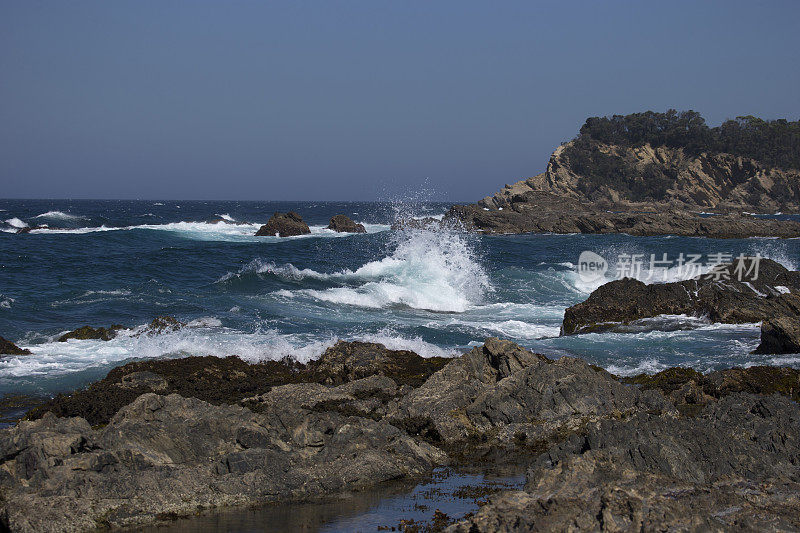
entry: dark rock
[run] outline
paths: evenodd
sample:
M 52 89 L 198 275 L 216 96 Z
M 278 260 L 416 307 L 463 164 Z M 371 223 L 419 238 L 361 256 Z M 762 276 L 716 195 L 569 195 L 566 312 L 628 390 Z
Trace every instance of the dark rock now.
M 270 218 L 268 222 L 257 231 L 256 236 L 275 236 L 284 237 L 309 234 L 310 230 L 309 226 L 305 223 L 300 215 L 294 212 L 276 213 Z
M 575 200 L 540 191 L 528 191 L 524 195 L 512 197 L 511 202 L 503 208 L 485 207 L 480 204 L 453 206 L 445 216 L 444 221 L 458 220 L 466 227 L 487 234 L 546 233 L 574 233 L 597 234 L 622 233 L 637 236 L 670 235 L 722 238 L 773 237 L 788 238 L 800 237 L 800 222 L 795 221 L 766 219 L 737 213 L 706 217 L 690 211 L 683 211 L 668 207 L 658 206 L 647 212 L 626 207 L 585 204 Z
M 397 409 L 389 414 L 389 419 L 406 430 L 427 437 L 451 450 L 479 454 L 491 448 L 498 449 L 512 447 L 520 440 L 531 443 L 548 439 L 560 432 L 577 430 L 588 421 L 643 410 L 675 410 L 661 395 L 641 392 L 635 388 L 622 384 L 605 371 L 597 371 L 581 360 L 565 357 L 556 362 L 530 352 L 511 342 L 489 338 L 485 344 L 454 360 L 432 376 L 420 387 L 410 392 L 399 401 Z
M 257 504 L 315 497 L 342 490 L 361 490 L 392 479 L 420 476 L 446 460 L 446 455 L 431 446 L 417 442 L 386 422 L 303 407 L 293 394 L 276 389 L 274 402 L 266 398 L 260 414 L 238 406 L 215 406 L 197 399 L 144 393 L 114 416 L 107 426 L 93 431 L 82 418 L 57 418 L 51 414 L 33 422 L 23 421 L 15 428 L 0 432 L 0 526 L 11 531 L 74 530 L 130 526 L 156 521 L 158 517 L 194 514 L 199 510 L 228 505 Z M 305 384 L 312 389 L 321 385 Z
M 735 394 L 707 407 L 698 418 L 679 418 L 639 414 L 627 420 L 603 420 L 589 425 L 586 433 L 554 447 L 537 459 L 528 471 L 525 490 L 503 494 L 494 498 L 472 517 L 453 526 L 451 532 L 580 530 L 646 531 L 687 530 L 796 530 L 800 525 L 800 501 L 797 497 L 800 475 L 797 458 L 800 453 L 800 406 L 785 398 Z
M 385 375 L 401 385 L 417 386 L 450 360 L 442 358 L 423 358 L 413 352 L 402 350 L 390 350 L 379 344 L 340 341 L 307 366 L 289 360 L 248 363 L 236 357 L 221 358 L 210 356 L 133 362 L 111 370 L 105 378 L 68 395 L 61 394 L 30 411 L 26 417 L 36 419 L 48 412 L 61 416 L 81 416 L 93 425 L 106 424 L 119 409 L 133 401 L 139 395 L 147 392 L 176 393 L 186 397 L 193 397 L 215 404 L 236 404 L 246 398 L 269 392 L 273 386 L 296 383 L 318 383 L 336 385 L 373 375 Z
M 29 351 L 31 350 L 19 348 L 18 346 L 0 336 L 0 354 L 5 355 L 29 355 L 33 352 Z
M 95 328 L 87 325 L 67 333 L 58 338 L 58 342 L 65 342 L 71 339 L 84 340 L 100 340 L 107 341 L 116 337 L 118 331 L 126 328 L 121 325 L 113 325 L 108 328 L 101 327 Z
M 155 318 L 152 322 L 145 327 L 143 333 L 149 335 L 154 335 L 176 331 L 186 326 L 186 323 L 182 322 L 171 316 L 160 316 Z
M 309 370 L 317 375 L 316 381 L 331 385 L 336 385 L 373 375 L 383 375 L 391 378 L 400 385 L 419 386 L 432 374 L 446 365 L 451 359 L 439 357 L 424 358 L 413 352 L 406 350 L 390 350 L 381 344 L 355 341 L 351 342 L 340 341 L 324 352 L 318 360 L 309 363 Z
M 642 374 L 637 376 L 622 378 L 623 382 L 637 385 L 644 390 L 658 390 L 670 399 L 679 411 L 687 415 L 694 416 L 706 405 L 731 394 L 742 392 L 764 395 L 780 394 L 800 402 L 800 370 L 786 367 L 762 366 L 753 366 L 746 368 L 734 368 L 715 371 L 705 375 L 692 369 L 679 367 L 667 369 L 653 375 Z
M 758 276 L 744 275 L 740 281 L 737 269 L 742 265 L 745 272 L 752 265 L 753 257 L 720 266 L 717 272 L 702 275 L 694 279 L 671 283 L 656 283 L 648 285 L 638 280 L 627 278 L 606 283 L 590 294 L 589 299 L 566 309 L 561 331 L 564 335 L 606 330 L 622 324 L 628 324 L 633 321 L 665 314 L 683 314 L 708 317 L 712 322 L 733 323 L 749 323 L 762 321 L 772 317 L 788 315 L 800 315 L 800 272 L 790 271 L 778 263 L 766 258 L 760 258 Z
M 356 223 L 346 215 L 340 214 L 331 218 L 328 228 L 337 232 L 356 233 L 366 233 L 365 227 L 361 224 Z
M 754 353 L 775 354 L 800 353 L 800 316 L 786 316 L 762 321 L 761 332 L 761 343 Z

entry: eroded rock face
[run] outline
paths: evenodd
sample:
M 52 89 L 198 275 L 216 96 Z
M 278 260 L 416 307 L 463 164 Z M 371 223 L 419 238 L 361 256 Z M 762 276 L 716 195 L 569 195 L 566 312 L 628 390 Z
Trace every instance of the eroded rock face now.
M 448 447 L 468 443 L 480 448 L 513 446 L 547 439 L 557 432 L 575 430 L 590 420 L 619 415 L 642 409 L 661 411 L 675 409 L 661 395 L 641 392 L 636 388 L 624 385 L 608 373 L 594 369 L 582 360 L 565 357 L 555 361 L 528 351 L 511 342 L 489 338 L 484 346 L 475 348 L 430 377 L 423 385 L 407 394 L 389 416 L 393 423 L 432 442 Z
M 763 322 L 761 328 L 761 342 L 754 353 L 776 354 L 800 353 L 800 315 L 796 316 L 789 316 L 770 319 Z
M 346 215 L 340 214 L 331 218 L 329 223 L 328 228 L 337 232 L 354 233 L 366 233 L 366 230 L 363 224 L 356 223 Z
M 589 426 L 587 434 L 553 447 L 535 461 L 528 471 L 525 491 L 500 495 L 469 519 L 449 528 L 451 532 L 482 531 L 614 530 L 728 530 L 734 527 L 749 530 L 794 530 L 800 527 L 799 467 L 797 459 L 800 454 L 800 406 L 786 398 L 735 394 L 707 407 L 698 418 L 680 418 L 639 414 L 628 420 L 603 420 Z
M 30 355 L 32 352 L 29 350 L 20 348 L 15 344 L 7 340 L 0 336 L 0 355 Z
M 99 526 L 123 526 L 152 521 L 156 513 L 192 514 L 199 509 L 217 506 L 293 499 L 368 486 L 399 477 L 421 475 L 447 458 L 440 450 L 414 440 L 386 422 L 329 411 L 312 398 L 322 385 L 304 384 L 305 390 L 286 391 L 279 387 L 262 400 L 262 413 L 236 406 L 215 406 L 200 400 L 173 395 L 144 394 L 118 412 L 106 427 L 93 431 L 82 418 L 55 418 L 51 413 L 33 422 L 23 421 L 15 428 L 0 432 L 0 482 L 4 491 L 0 521 L 14 531 L 59 531 L 92 529 Z M 393 384 L 384 382 L 362 387 L 358 401 L 367 402 L 371 391 L 392 392 Z M 352 383 L 346 391 L 325 388 L 324 395 L 357 400 L 352 395 L 358 384 Z
M 742 264 L 745 274 L 752 264 L 752 258 L 737 260 L 721 269 L 721 276 L 711 273 L 689 280 L 679 282 L 648 285 L 638 280 L 627 278 L 606 283 L 593 292 L 586 301 L 566 309 L 562 329 L 562 335 L 605 330 L 640 319 L 654 317 L 664 314 L 683 314 L 708 317 L 712 322 L 733 323 L 752 323 L 779 316 L 800 315 L 800 272 L 790 271 L 775 261 L 763 258 L 759 262 L 758 276 L 754 280 L 752 275 L 744 275 L 741 282 L 738 278 L 738 269 Z
M 268 220 L 267 224 L 261 226 L 261 228 L 257 231 L 256 236 L 275 236 L 284 237 L 301 235 L 310 233 L 310 228 L 303 220 L 301 216 L 293 211 L 286 213 L 276 213 Z

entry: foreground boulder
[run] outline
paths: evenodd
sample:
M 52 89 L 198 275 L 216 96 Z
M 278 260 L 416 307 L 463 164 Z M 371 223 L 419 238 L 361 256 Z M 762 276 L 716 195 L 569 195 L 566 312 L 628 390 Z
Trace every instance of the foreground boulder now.
M 775 318 L 762 322 L 761 331 L 761 343 L 755 351 L 755 353 L 769 354 L 777 354 L 800 353 L 800 315 L 798 316 L 790 316 Z
M 592 367 L 582 360 L 566 357 L 553 361 L 541 355 L 534 354 L 509 341 L 490 338 L 481 346 L 460 357 L 433 375 L 420 387 L 407 394 L 389 416 L 395 425 L 457 453 L 480 454 L 490 450 L 519 446 L 534 446 L 560 432 L 576 430 L 588 421 L 644 410 L 660 412 L 675 410 L 664 397 L 652 391 L 647 392 L 622 384 L 606 372 Z
M 387 480 L 421 475 L 447 459 L 443 453 L 427 444 L 419 443 L 386 422 L 305 407 L 295 395 L 276 392 L 282 400 L 266 404 L 260 413 L 236 406 L 215 406 L 200 400 L 173 395 L 144 394 L 116 414 L 106 427 L 94 431 L 83 418 L 57 418 L 51 414 L 32 422 L 22 421 L 17 427 L 0 433 L 0 448 L 3 458 L 0 475 L 4 498 L 0 502 L 0 525 L 12 531 L 81 530 L 112 526 L 130 526 L 153 521 L 157 516 L 191 515 L 204 508 L 291 500 L 343 490 L 364 488 Z
M 451 527 L 450 532 L 585 530 L 589 531 L 792 530 L 800 529 L 800 462 L 800 405 L 786 398 L 735 394 L 707 407 L 698 418 L 680 418 L 638 414 L 628 420 L 604 420 L 590 424 L 585 435 L 573 437 L 538 457 L 528 470 L 525 490 L 503 494 L 494 498 L 472 517 Z
M 71 339 L 82 340 L 100 340 L 107 341 L 116 337 L 118 331 L 126 328 L 121 325 L 113 325 L 108 328 L 101 327 L 95 328 L 87 325 L 64 334 L 58 338 L 58 342 L 65 342 Z
M 329 223 L 328 228 L 337 232 L 354 233 L 366 233 L 366 230 L 362 223 L 356 223 L 346 215 L 340 214 L 331 218 Z
M 19 348 L 18 346 L 0 336 L 0 355 L 29 355 L 33 352 L 29 351 L 31 350 Z
M 800 315 L 800 272 L 790 271 L 773 260 L 760 258 L 758 276 L 746 275 L 739 280 L 739 269 L 743 267 L 745 274 L 752 265 L 753 258 L 745 258 L 719 267 L 718 273 L 704 274 L 694 279 L 671 283 L 655 283 L 649 285 L 635 279 L 627 278 L 606 283 L 590 294 L 589 299 L 566 309 L 562 326 L 562 335 L 606 330 L 638 320 L 665 314 L 674 315 L 683 314 L 709 318 L 712 322 L 733 323 L 752 323 L 778 316 Z
M 311 233 L 309 226 L 305 223 L 300 215 L 295 212 L 290 212 L 286 213 L 276 213 L 268 220 L 267 224 L 261 226 L 255 236 L 273 236 L 286 237 L 307 234 Z

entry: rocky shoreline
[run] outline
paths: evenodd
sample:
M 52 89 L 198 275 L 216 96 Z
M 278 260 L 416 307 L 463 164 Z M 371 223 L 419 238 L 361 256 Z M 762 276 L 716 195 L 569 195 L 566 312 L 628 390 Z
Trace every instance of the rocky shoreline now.
M 576 358 L 549 359 L 508 341 L 487 338 L 485 344 L 455 359 L 423 359 L 412 352 L 388 350 L 380 344 L 340 342 L 308 366 L 288 361 L 248 364 L 234 357 L 139 361 L 113 369 L 104 380 L 35 408 L 15 427 L 0 431 L 0 524 L 12 531 L 68 531 L 147 524 L 221 507 L 308 500 L 343 491 L 363 490 L 394 479 L 417 479 L 446 464 L 515 462 L 529 465 L 525 491 L 499 494 L 467 521 L 450 526 L 455 531 L 519 530 L 520 524 L 537 529 L 559 525 L 593 529 L 600 515 L 619 524 L 672 527 L 745 524 L 797 526 L 798 497 L 791 495 L 800 474 L 800 409 L 796 402 L 800 384 L 800 372 L 789 368 L 759 367 L 722 371 L 707 375 L 680 368 L 651 376 L 622 379 Z M 689 506 L 697 504 L 711 518 L 701 524 L 686 523 Z M 647 493 L 657 502 L 642 512 L 641 494 Z M 688 496 L 670 500 L 666 495 L 680 488 Z M 741 510 L 725 514 L 733 504 Z

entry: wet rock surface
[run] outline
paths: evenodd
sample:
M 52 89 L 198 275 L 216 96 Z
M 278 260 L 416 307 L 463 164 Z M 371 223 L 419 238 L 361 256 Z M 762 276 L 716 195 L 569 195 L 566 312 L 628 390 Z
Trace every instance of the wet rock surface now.
M 366 230 L 363 224 L 356 223 L 346 215 L 340 214 L 331 218 L 329 223 L 328 228 L 337 232 L 352 233 L 366 233 Z
M 29 350 L 20 348 L 15 344 L 13 342 L 9 341 L 2 337 L 0 337 L 0 355 L 30 355 L 32 352 Z
M 766 320 L 762 323 L 761 330 L 761 343 L 755 351 L 755 353 L 773 354 L 779 354 L 800 353 L 800 316 L 787 316 Z
M 301 235 L 310 233 L 310 229 L 299 214 L 291 211 L 287 213 L 275 213 L 264 226 L 263 224 L 256 233 L 256 236 L 274 236 L 285 237 Z
M 768 366 L 726 370 L 703 375 L 690 369 L 671 369 L 655 375 L 621 379 L 581 360 L 569 357 L 553 360 L 507 341 L 492 339 L 453 360 L 425 360 L 412 352 L 388 350 L 380 344 L 339 342 L 308 366 L 281 360 L 251 365 L 237 358 L 198 357 L 129 363 L 82 391 L 50 401 L 14 427 L 0 432 L 0 525 L 15 531 L 60 531 L 137 525 L 225 506 L 306 500 L 344 491 L 362 490 L 387 481 L 428 475 L 439 464 L 474 462 L 527 464 L 527 480 L 524 490 L 481 495 L 489 500 L 476 514 L 449 527 L 451 531 L 509 531 L 536 530 L 785 528 L 800 528 L 800 406 L 800 371 Z
M 800 316 L 800 272 L 788 270 L 777 262 L 762 257 L 758 262 L 757 276 L 752 274 L 753 258 L 743 258 L 719 267 L 713 272 L 680 282 L 646 284 L 635 279 L 626 278 L 609 282 L 596 289 L 585 301 L 568 308 L 565 312 L 561 334 L 582 333 L 605 330 L 640 319 L 665 315 L 687 315 L 707 317 L 713 322 L 732 323 L 753 323 L 779 316 Z
M 118 331 L 126 328 L 121 325 L 112 325 L 108 328 L 102 327 L 95 328 L 87 325 L 64 334 L 58 338 L 58 342 L 65 342 L 71 339 L 82 340 L 100 340 L 107 341 L 116 337 Z

